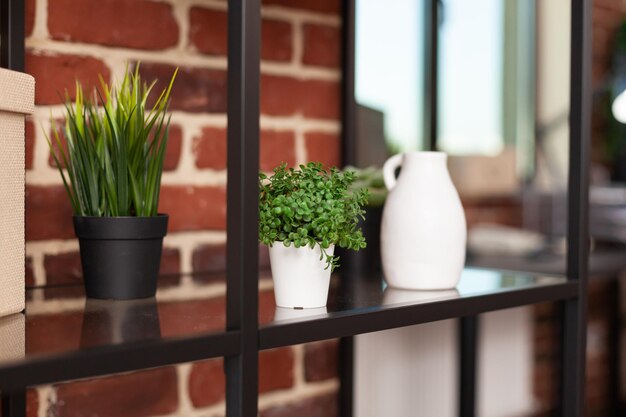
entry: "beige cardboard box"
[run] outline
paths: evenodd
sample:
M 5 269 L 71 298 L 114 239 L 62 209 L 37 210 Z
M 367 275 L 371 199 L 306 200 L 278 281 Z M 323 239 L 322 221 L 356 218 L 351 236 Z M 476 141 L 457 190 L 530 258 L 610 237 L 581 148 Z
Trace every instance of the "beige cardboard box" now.
M 0 362 L 10 361 L 20 359 L 25 356 L 25 316 L 21 313 L 15 314 L 0 318 Z
M 24 289 L 25 283 L 25 209 L 24 205 L 25 183 L 25 156 L 24 117 L 34 111 L 34 79 L 29 75 L 0 68 L 0 316 L 23 311 L 25 303 Z

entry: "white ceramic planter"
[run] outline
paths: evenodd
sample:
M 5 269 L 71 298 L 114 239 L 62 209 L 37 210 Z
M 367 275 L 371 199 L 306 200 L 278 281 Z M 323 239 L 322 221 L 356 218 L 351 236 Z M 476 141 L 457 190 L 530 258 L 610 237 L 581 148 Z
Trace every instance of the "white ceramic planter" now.
M 466 225 L 464 211 L 458 194 L 449 175 L 446 164 L 447 154 L 439 152 L 410 152 L 391 157 L 385 164 L 383 169 L 385 184 L 390 191 L 385 203 L 381 227 L 381 253 L 385 281 L 392 287 L 413 290 L 440 290 L 454 288 L 458 283 L 464 264 L 466 248 Z M 395 169 L 401 166 L 402 170 L 398 179 L 395 178 Z
M 320 248 L 318 244 L 312 249 L 308 247 L 296 248 L 292 245 L 286 248 L 282 242 L 276 242 L 269 249 L 271 267 L 274 284 L 274 293 L 277 307 L 294 308 L 320 308 L 326 306 L 330 281 L 331 267 L 326 269 L 326 258 L 320 259 Z M 334 254 L 334 245 L 325 251 L 330 255 Z

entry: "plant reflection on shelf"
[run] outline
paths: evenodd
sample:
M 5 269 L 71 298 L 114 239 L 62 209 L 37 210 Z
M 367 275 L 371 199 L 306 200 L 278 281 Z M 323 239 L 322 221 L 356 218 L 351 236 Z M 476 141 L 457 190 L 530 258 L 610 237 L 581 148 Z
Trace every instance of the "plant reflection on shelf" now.
M 160 322 L 157 301 L 153 298 L 133 300 L 108 300 L 86 299 L 82 324 L 80 344 L 81 348 L 94 347 L 102 345 L 117 344 L 153 340 L 161 338 Z

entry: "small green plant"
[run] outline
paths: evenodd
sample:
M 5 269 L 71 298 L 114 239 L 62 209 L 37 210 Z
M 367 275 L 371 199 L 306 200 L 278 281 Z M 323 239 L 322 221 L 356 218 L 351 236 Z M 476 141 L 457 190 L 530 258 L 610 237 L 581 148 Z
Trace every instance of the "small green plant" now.
M 342 172 L 333 167 L 330 171 L 325 171 L 320 163 L 311 162 L 305 165 L 300 165 L 299 169 L 287 168 L 286 163 L 278 166 L 271 177 L 260 172 L 259 234 L 261 243 L 271 246 L 276 242 L 281 242 L 288 247 L 292 244 L 296 247 L 314 247 L 317 242 L 321 249 L 320 259 L 326 258 L 327 266 L 333 269 L 338 266 L 339 257 L 330 255 L 325 251 L 333 244 L 343 248 L 358 250 L 367 246 L 361 231 L 357 226 L 359 217 L 364 219 L 364 211 L 362 207 L 368 200 L 368 191 L 364 189 L 349 193 L 348 188 L 355 178 L 353 171 Z
M 73 104 L 66 91 L 65 115 L 66 119 L 64 128 L 59 128 L 53 120 L 53 139 L 56 144 L 58 154 L 54 151 L 52 141 L 47 137 L 51 152 L 61 176 L 75 215 L 86 216 L 156 216 L 157 212 L 163 164 L 167 144 L 170 119 L 167 113 L 170 94 L 177 70 L 173 75 L 168 87 L 161 92 L 151 109 L 146 109 L 148 98 L 156 82 L 149 85 L 142 82 L 137 66 L 134 73 L 127 70 L 121 83 L 110 87 L 100 76 L 101 90 L 95 90 L 90 97 L 86 97 L 80 82 L 76 82 L 76 98 Z M 62 143 L 62 135 L 67 146 L 67 152 Z

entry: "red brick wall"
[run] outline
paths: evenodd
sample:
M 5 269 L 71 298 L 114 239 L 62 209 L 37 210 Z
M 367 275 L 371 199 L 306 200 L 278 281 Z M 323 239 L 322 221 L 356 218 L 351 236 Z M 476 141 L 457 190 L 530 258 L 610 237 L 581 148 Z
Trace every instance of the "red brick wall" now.
M 27 286 L 46 286 L 81 282 L 78 246 L 72 230 L 70 206 L 48 151 L 44 132 L 51 131 L 50 117 L 63 118 L 62 96 L 65 89 L 72 90 L 76 78 L 89 85 L 96 85 L 99 72 L 108 81 L 123 74 L 126 64 L 141 61 L 141 74 L 162 86 L 177 66 L 181 68 L 172 95 L 172 127 L 162 191 L 160 210 L 171 215 L 161 271 L 167 275 L 223 271 L 225 265 L 226 163 L 227 37 L 226 0 L 80 0 L 26 0 L 26 70 L 36 78 L 36 112 L 27 125 L 26 200 Z M 337 165 L 340 159 L 340 0 L 264 0 L 263 5 L 261 83 L 261 168 L 268 171 L 283 161 L 293 165 L 311 160 Z M 224 408 L 224 376 L 221 360 L 198 363 L 38 388 L 29 392 L 29 416 L 86 416 L 221 415 Z M 260 407 L 263 416 L 333 416 L 336 403 L 336 345 L 335 341 L 263 352 L 260 358 Z M 211 278 L 167 278 L 176 285 L 176 296 L 161 307 L 184 315 L 190 309 L 211 306 L 223 309 L 224 280 L 219 273 Z M 66 320 L 80 320 L 82 306 L 69 299 L 63 312 L 59 308 L 53 291 L 48 291 L 30 302 L 35 312 L 27 326 L 42 328 L 34 323 L 45 319 L 48 331 L 56 331 L 59 349 L 75 342 L 78 335 L 60 333 L 58 324 Z M 176 334 L 194 325 L 180 320 L 160 322 L 163 334 Z M 273 315 L 271 288 L 262 280 L 263 297 L 261 316 Z M 198 298 L 198 286 L 212 296 Z M 202 324 L 213 328 L 223 326 L 222 322 Z M 177 314 L 160 314 L 163 319 Z M 195 300 L 185 301 L 186 293 Z

